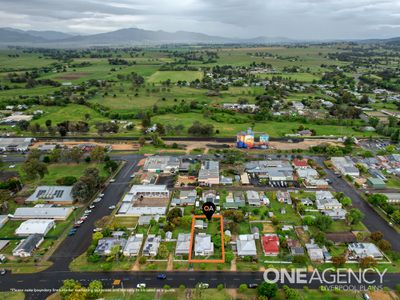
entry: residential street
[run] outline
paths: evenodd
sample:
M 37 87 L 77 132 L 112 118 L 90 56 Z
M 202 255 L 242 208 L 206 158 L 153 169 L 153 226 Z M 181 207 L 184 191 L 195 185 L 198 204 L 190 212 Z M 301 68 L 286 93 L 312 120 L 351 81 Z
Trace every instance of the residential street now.
M 380 231 L 384 234 L 384 238 L 388 240 L 392 245 L 393 250 L 400 251 L 400 234 L 396 232 L 396 230 L 387 223 L 387 221 L 377 214 L 373 208 L 368 205 L 365 200 L 362 199 L 359 193 L 342 178 L 338 178 L 333 172 L 325 167 L 323 163 L 324 159 L 323 157 L 311 157 L 315 160 L 322 166 L 327 174 L 327 176 L 332 182 L 331 186 L 337 191 L 342 192 L 347 196 L 352 199 L 353 206 L 359 209 L 363 212 L 365 216 L 362 222 L 363 222 L 370 232 Z
M 72 260 L 86 251 L 91 242 L 90 238 L 95 227 L 94 222 L 110 214 L 109 205 L 116 205 L 126 191 L 128 192 L 130 177 L 142 155 L 131 154 L 127 155 L 113 155 L 113 159 L 124 160 L 125 164 L 115 178 L 115 182 L 109 184 L 105 190 L 103 199 L 96 207 L 86 222 L 80 227 L 75 236 L 66 238 L 50 259 L 54 264 L 48 269 L 40 273 L 19 275 L 9 274 L 0 277 L 0 290 L 7 291 L 11 289 L 51 289 L 60 287 L 63 280 L 71 278 L 79 280 L 84 285 L 95 279 L 101 280 L 105 287 L 111 287 L 113 279 L 121 279 L 125 288 L 135 288 L 137 283 L 145 282 L 148 287 L 159 288 L 166 284 L 176 288 L 183 283 L 186 287 L 193 287 L 200 282 L 210 283 L 210 287 L 215 287 L 222 282 L 227 287 L 237 287 L 243 283 L 263 283 L 263 272 L 224 272 L 218 271 L 210 272 L 198 271 L 184 272 L 180 271 L 174 272 L 167 272 L 169 277 L 164 281 L 156 279 L 157 273 L 153 271 L 141 272 L 71 272 L 68 267 Z M 357 192 L 342 179 L 337 177 L 333 172 L 325 168 L 334 189 L 343 192 L 353 199 L 353 205 L 361 210 L 366 216 L 364 223 L 370 231 L 382 231 L 387 239 L 391 242 L 395 250 L 400 250 L 399 234 L 392 228 L 370 207 L 364 201 Z M 400 280 L 400 273 L 386 274 L 383 281 L 385 286 L 394 287 Z M 43 299 L 52 292 L 33 292 L 27 292 L 27 299 Z M 323 157 L 313 157 L 323 167 Z M 308 287 L 317 289 L 319 285 L 314 282 Z M 369 274 L 373 277 L 377 274 Z M 302 288 L 303 284 L 297 287 Z

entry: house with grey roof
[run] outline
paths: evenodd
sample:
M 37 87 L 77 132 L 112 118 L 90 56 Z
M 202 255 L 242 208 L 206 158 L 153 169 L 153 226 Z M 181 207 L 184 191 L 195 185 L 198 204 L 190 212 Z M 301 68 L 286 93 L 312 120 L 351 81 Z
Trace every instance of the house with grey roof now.
M 242 207 L 243 207 L 246 205 L 242 192 L 236 191 L 238 192 L 229 192 L 225 200 L 225 202 L 223 205 L 225 209 L 236 209 Z
M 351 243 L 348 245 L 348 249 L 351 254 L 350 258 L 361 259 L 367 257 L 371 257 L 378 260 L 383 259 L 383 255 L 381 251 L 379 250 L 375 244 L 371 243 Z
M 389 193 L 379 193 L 385 195 L 388 199 L 388 203 L 400 203 L 400 193 L 391 192 Z M 0 217 L 0 224 L 1 222 L 1 215 Z
M 66 220 L 73 210 L 73 207 L 56 207 L 45 205 L 39 204 L 32 207 L 21 207 L 17 208 L 13 215 L 13 219 L 49 219 L 62 220 Z
M 359 177 L 360 173 L 358 169 L 353 161 L 349 156 L 344 156 L 346 157 L 332 157 L 331 160 L 332 164 L 338 171 L 344 175 L 349 175 L 355 177 Z
M 200 185 L 209 186 L 213 185 L 217 185 L 220 183 L 219 166 L 219 162 L 217 161 L 206 161 L 204 162 L 203 162 L 199 171 L 198 177 L 198 181 Z
M 143 167 L 144 172 L 165 173 L 174 173 L 179 170 L 180 164 L 181 163 L 179 158 L 175 156 L 165 156 L 153 155 L 155 156 L 151 156 L 147 157 Z
M 206 256 L 213 255 L 214 253 L 214 244 L 211 240 L 211 235 L 204 233 L 198 233 L 195 237 L 195 246 L 194 248 L 195 256 Z
M 331 192 L 327 191 L 316 191 L 316 205 L 319 210 L 327 210 L 338 209 L 342 208 L 342 204 L 333 196 Z
M 143 242 L 144 237 L 143 234 L 134 234 L 128 238 L 124 248 L 123 251 L 123 255 L 129 257 L 138 256 Z
M 277 191 L 276 193 L 276 197 L 279 202 L 291 205 L 292 204 L 292 200 L 289 192 L 287 191 Z
M 8 220 L 9 219 L 7 215 L 0 215 L 0 228 L 6 224 Z
M 320 262 L 324 261 L 324 256 L 323 249 L 318 246 L 317 244 L 313 243 L 309 243 L 305 244 L 305 246 L 306 248 L 311 261 Z
M 293 168 L 289 161 L 279 160 L 267 160 L 263 161 L 252 161 L 245 164 L 245 169 L 247 173 L 251 175 L 256 176 L 261 179 L 268 179 L 271 181 L 293 181 Z
M 142 253 L 145 256 L 155 256 L 157 255 L 159 246 L 160 246 L 161 238 L 160 236 L 156 236 L 155 234 L 149 234 L 145 242 Z
M 36 188 L 34 193 L 26 199 L 26 202 L 36 202 L 40 201 L 48 203 L 57 204 L 71 205 L 74 201 L 72 194 L 72 186 L 40 186 Z
M 249 190 L 247 191 L 246 192 L 246 196 L 248 204 L 252 206 L 260 206 L 261 204 L 261 199 L 260 195 L 257 191 Z
M 191 234 L 189 233 L 179 233 L 178 236 L 176 244 L 175 254 L 178 255 L 188 255 L 190 250 L 190 244 Z
M 194 189 L 190 189 L 192 190 L 182 190 L 177 198 L 173 198 L 171 202 L 172 205 L 194 205 L 197 197 L 197 191 Z
M 207 191 L 203 191 L 202 200 L 204 202 L 211 202 L 215 204 L 219 204 L 220 197 L 218 196 L 216 191 L 214 190 L 205 190 Z
M 13 251 L 13 256 L 20 257 L 30 257 L 35 249 L 37 249 L 43 241 L 44 239 L 43 235 L 38 234 L 34 234 L 30 235 L 21 241 Z
M 125 247 L 127 240 L 123 238 L 110 237 L 106 237 L 99 240 L 94 252 L 95 253 L 99 255 L 104 256 L 110 255 L 115 247 L 119 247 L 120 251 L 125 248 Z

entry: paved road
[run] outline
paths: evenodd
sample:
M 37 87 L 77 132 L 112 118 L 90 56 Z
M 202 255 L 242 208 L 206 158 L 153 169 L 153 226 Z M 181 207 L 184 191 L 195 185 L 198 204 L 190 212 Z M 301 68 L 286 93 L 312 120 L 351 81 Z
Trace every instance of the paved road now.
M 42 300 L 53 291 L 43 291 L 45 289 L 57 288 L 61 286 L 64 279 L 75 279 L 87 286 L 90 281 L 94 280 L 98 280 L 102 281 L 104 288 L 111 288 L 112 284 L 115 279 L 120 279 L 124 288 L 136 288 L 137 283 L 146 283 L 147 287 L 156 288 L 162 288 L 166 283 L 172 287 L 178 287 L 182 284 L 189 288 L 193 288 L 198 282 L 208 283 L 210 288 L 214 288 L 219 284 L 223 284 L 228 288 L 238 288 L 240 284 L 247 283 L 255 283 L 259 284 L 264 281 L 262 272 L 234 272 L 224 271 L 204 272 L 200 271 L 186 272 L 164 272 L 168 275 L 166 280 L 158 280 L 156 277 L 157 273 L 152 271 L 142 272 L 115 272 L 111 273 L 99 272 L 92 273 L 92 272 L 77 273 L 71 272 L 50 272 L 48 271 L 36 274 L 16 275 L 0 277 L 0 290 L 21 289 L 34 289 L 42 291 L 34 291 L 27 293 L 27 299 L 31 300 L 35 299 Z M 383 285 L 392 288 L 400 281 L 400 274 L 385 274 L 383 277 Z M 319 280 L 314 280 L 307 284 L 302 283 L 296 284 L 288 284 L 289 286 L 302 289 L 305 284 L 310 288 L 319 288 L 321 284 Z M 367 283 L 359 283 L 351 275 L 349 284 L 358 289 L 368 289 Z M 367 281 L 376 280 L 373 285 L 380 286 L 379 275 L 375 273 L 366 274 Z M 308 273 L 306 278 L 310 279 L 312 275 Z
M 164 281 L 156 280 L 156 272 L 99 272 L 91 273 L 85 272 L 81 273 L 69 271 L 68 267 L 72 259 L 85 252 L 91 242 L 90 238 L 93 230 L 95 221 L 111 213 L 107 208 L 111 205 L 116 205 L 120 199 L 129 187 L 130 176 L 135 170 L 137 163 L 142 156 L 129 154 L 130 155 L 113 155 L 113 159 L 125 160 L 126 163 L 116 177 L 116 181 L 108 186 L 104 191 L 104 196 L 102 202 L 98 203 L 90 217 L 81 227 L 75 236 L 66 238 L 50 259 L 54 263 L 52 267 L 40 273 L 19 275 L 9 274 L 0 277 L 0 290 L 6 291 L 12 288 L 17 289 L 49 289 L 61 287 L 63 279 L 73 278 L 85 285 L 95 279 L 101 280 L 106 288 L 111 287 L 113 279 L 122 279 L 125 288 L 135 288 L 137 283 L 146 283 L 148 287 L 161 287 L 166 284 L 176 287 L 183 283 L 186 287 L 193 287 L 199 282 L 209 283 L 212 288 L 221 283 L 228 287 L 237 287 L 243 283 L 260 283 L 264 280 L 261 272 L 223 272 L 219 271 L 209 272 L 194 271 L 190 272 L 174 272 L 168 273 L 168 278 Z M 366 216 L 364 222 L 369 230 L 373 231 L 378 230 L 382 231 L 387 239 L 392 242 L 394 250 L 400 250 L 400 242 L 399 235 L 363 200 L 357 192 L 342 179 L 337 178 L 331 170 L 325 170 L 332 181 L 332 187 L 338 191 L 341 191 L 353 199 L 353 205 L 363 211 Z M 384 286 L 393 287 L 400 281 L 400 273 L 384 275 Z M 26 292 L 27 299 L 44 299 L 52 291 L 42 292 Z M 307 286 L 311 288 L 318 288 L 320 284 L 315 282 Z M 318 157 L 313 157 L 322 165 L 323 159 Z M 304 284 L 291 286 L 302 288 Z M 354 286 L 361 287 L 354 282 Z M 371 274 L 372 278 L 378 276 Z
M 320 157 L 311 157 L 315 160 L 322 166 L 323 166 L 328 177 L 332 182 L 331 186 L 337 191 L 343 192 L 344 194 L 352 199 L 353 206 L 357 208 L 363 212 L 365 216 L 363 222 L 369 231 L 381 231 L 384 235 L 385 239 L 391 242 L 393 250 L 400 251 L 400 235 L 394 228 L 389 225 L 387 221 L 378 214 L 375 211 L 360 195 L 353 187 L 342 178 L 338 178 L 331 170 L 326 168 L 323 163 L 324 158 Z
M 105 216 L 110 214 L 109 206 L 116 205 L 129 188 L 130 177 L 134 171 L 138 161 L 143 157 L 139 155 L 129 155 L 129 157 L 121 156 L 120 159 L 126 159 L 124 165 L 115 178 L 115 182 L 109 184 L 103 192 L 104 194 L 103 200 L 96 205 L 89 217 L 81 226 L 75 235 L 66 238 L 51 257 L 50 259 L 53 263 L 53 267 L 50 267 L 49 271 L 67 271 L 70 263 L 74 258 L 85 252 L 90 245 L 92 233 L 95 226 L 95 222 Z

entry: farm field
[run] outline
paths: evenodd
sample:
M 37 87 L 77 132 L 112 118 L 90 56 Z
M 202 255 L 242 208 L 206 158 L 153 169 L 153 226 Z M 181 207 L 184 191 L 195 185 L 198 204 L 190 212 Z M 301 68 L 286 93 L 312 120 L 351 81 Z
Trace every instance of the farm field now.
M 146 128 L 156 124 L 170 127 L 166 132 L 158 132 L 162 136 L 189 136 L 188 129 L 196 120 L 203 125 L 212 125 L 212 131 L 205 135 L 211 136 L 232 137 L 238 132 L 251 127 L 256 131 L 268 133 L 272 137 L 283 137 L 289 134 L 296 134 L 300 128 L 312 129 L 315 136 L 336 136 L 374 137 L 384 134 L 383 130 L 371 132 L 362 129 L 369 124 L 352 108 L 360 103 L 346 103 L 341 100 L 342 92 L 352 87 L 347 84 L 365 70 L 361 65 L 357 71 L 350 67 L 350 62 L 334 58 L 337 53 L 347 53 L 341 44 L 326 45 L 309 45 L 302 47 L 283 46 L 233 47 L 199 47 L 183 46 L 166 50 L 149 47 L 141 49 L 98 49 L 86 52 L 65 51 L 63 59 L 50 51 L 12 49 L 0 51 L 0 117 L 6 117 L 15 112 L 5 108 L 23 104 L 28 107 L 16 112 L 26 114 L 36 114 L 27 126 L 22 127 L 16 122 L 9 124 L 0 124 L 0 130 L 3 134 L 42 135 L 59 135 L 58 124 L 68 121 L 72 123 L 83 122 L 88 124 L 89 132 L 69 132 L 65 134 L 83 136 L 112 135 L 124 137 L 141 135 Z M 394 103 L 375 99 L 368 107 L 376 110 L 389 109 L 392 113 L 398 110 Z M 227 111 L 223 104 L 258 105 L 255 111 L 237 110 Z M 100 132 L 97 125 L 113 122 L 118 125 L 118 133 Z M 336 80 L 340 77 L 340 85 L 335 87 L 326 76 L 341 71 Z M 382 76 L 370 74 L 368 80 L 383 80 Z M 294 107 L 294 102 L 301 102 L 305 107 L 299 111 Z M 145 115 L 149 115 L 150 123 L 143 127 L 142 120 Z M 320 101 L 329 101 L 334 108 L 323 106 Z M 178 131 L 170 128 L 181 125 L 185 126 Z M 377 98 L 370 90 L 367 97 Z M 53 130 L 49 131 L 46 126 L 50 123 Z

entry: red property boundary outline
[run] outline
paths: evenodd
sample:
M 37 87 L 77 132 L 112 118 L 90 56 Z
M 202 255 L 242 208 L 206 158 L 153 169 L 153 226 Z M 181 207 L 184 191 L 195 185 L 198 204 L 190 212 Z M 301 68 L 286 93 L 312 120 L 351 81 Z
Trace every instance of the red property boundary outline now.
M 192 251 L 193 247 L 195 223 L 196 219 L 204 219 L 207 217 L 203 215 L 193 215 L 192 221 L 191 232 L 190 247 L 188 261 L 190 263 L 225 263 L 225 259 L 224 238 L 224 233 L 223 216 L 221 215 L 213 215 L 212 218 L 215 219 L 220 219 L 221 242 L 222 258 L 223 259 L 204 259 L 206 260 L 198 259 L 192 259 Z

